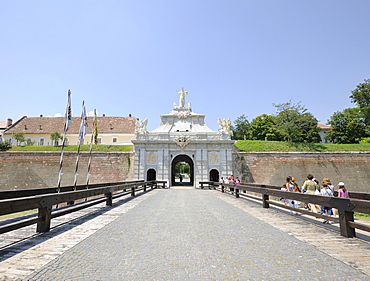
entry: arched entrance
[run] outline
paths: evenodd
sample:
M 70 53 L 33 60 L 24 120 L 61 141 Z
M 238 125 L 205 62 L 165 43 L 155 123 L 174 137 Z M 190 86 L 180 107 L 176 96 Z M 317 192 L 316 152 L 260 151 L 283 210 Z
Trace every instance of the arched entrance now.
M 219 180 L 219 171 L 215 169 L 212 169 L 209 174 L 209 180 L 211 181 L 218 182 Z
M 172 160 L 171 169 L 171 184 L 172 186 L 181 185 L 194 186 L 194 165 L 193 161 L 189 156 L 185 155 L 178 155 Z
M 149 169 L 147 172 L 147 181 L 151 181 L 156 180 L 156 173 L 155 169 Z

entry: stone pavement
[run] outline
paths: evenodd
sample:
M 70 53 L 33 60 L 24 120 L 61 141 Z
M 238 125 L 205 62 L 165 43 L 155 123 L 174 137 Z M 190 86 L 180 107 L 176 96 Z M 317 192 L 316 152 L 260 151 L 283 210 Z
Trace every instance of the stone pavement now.
M 270 209 L 264 209 L 259 205 L 244 199 L 238 199 L 218 191 L 193 189 L 155 190 L 137 197 L 61 234 L 55 235 L 43 242 L 23 252 L 7 258 L 0 263 L 0 272 L 5 280 L 17 280 L 12 270 L 20 263 L 30 267 L 29 274 L 19 272 L 20 279 L 27 280 L 370 280 L 370 245 L 356 238 L 348 239 L 331 230 L 308 223 L 299 218 Z M 59 254 L 53 255 L 53 246 L 59 246 Z M 9 270 L 2 272 L 4 265 Z

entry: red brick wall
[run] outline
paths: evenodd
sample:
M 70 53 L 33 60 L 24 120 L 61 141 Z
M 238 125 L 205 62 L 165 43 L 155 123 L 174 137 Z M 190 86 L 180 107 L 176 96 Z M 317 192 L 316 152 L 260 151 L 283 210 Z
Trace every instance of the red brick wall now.
M 352 191 L 365 192 L 370 192 L 370 152 L 334 153 L 297 153 L 293 152 L 285 153 L 243 153 L 239 152 L 234 154 L 233 168 L 234 176 L 238 176 L 245 182 L 253 182 L 263 184 L 277 185 L 279 186 L 285 182 L 287 176 L 293 176 L 297 179 L 297 183 L 301 186 L 306 178 L 307 173 L 311 173 L 321 182 L 324 177 L 329 177 L 335 187 L 341 180 L 345 183 L 348 189 Z
M 0 152 L 0 190 L 6 190 L 36 188 L 57 186 L 59 169 L 60 153 L 48 152 Z M 133 153 L 94 153 L 93 151 L 92 155 L 90 183 L 115 182 L 133 180 L 133 165 L 134 161 L 133 157 Z M 61 183 L 62 186 L 66 186 L 73 185 L 74 179 L 76 160 L 76 152 L 66 152 L 63 161 L 63 173 Z M 89 154 L 85 152 L 80 154 L 77 184 L 86 184 L 87 170 Z

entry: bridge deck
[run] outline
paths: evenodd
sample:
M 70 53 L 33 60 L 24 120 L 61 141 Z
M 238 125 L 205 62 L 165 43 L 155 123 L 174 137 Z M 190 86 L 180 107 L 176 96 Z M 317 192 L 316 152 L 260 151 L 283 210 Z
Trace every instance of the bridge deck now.
M 370 244 L 354 238 L 345 238 L 328 229 L 305 222 L 293 216 L 270 209 L 264 209 L 252 202 L 241 200 L 214 190 L 184 189 L 173 189 L 165 190 L 154 190 L 134 198 L 123 204 L 117 204 L 105 211 L 100 211 L 101 215 L 70 225 L 37 236 L 19 247 L 25 247 L 22 252 L 15 254 L 5 248 L 0 253 L 0 276 L 5 280 L 73 280 L 223 280 L 308 280 L 370 280 Z

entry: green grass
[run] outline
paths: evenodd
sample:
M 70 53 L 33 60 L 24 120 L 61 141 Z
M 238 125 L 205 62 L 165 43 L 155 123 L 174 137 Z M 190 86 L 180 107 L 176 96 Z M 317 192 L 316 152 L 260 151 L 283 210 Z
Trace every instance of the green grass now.
M 354 217 L 357 219 L 361 219 L 363 220 L 370 221 L 370 216 L 369 214 L 355 213 L 354 212 Z
M 130 151 L 133 146 L 131 145 L 93 145 L 92 150 L 94 152 L 123 152 Z M 62 147 L 60 146 L 13 146 L 9 151 L 61 151 Z M 78 146 L 76 145 L 67 145 L 69 146 L 65 146 L 65 151 L 77 151 Z M 82 145 L 81 144 L 80 151 L 89 151 L 90 149 L 90 145 Z
M 341 152 L 352 151 L 370 151 L 370 143 L 354 144 L 328 144 L 306 143 L 295 143 L 287 142 L 269 141 L 247 140 L 240 140 L 235 143 L 235 145 L 240 151 L 247 152 L 284 152 L 293 151 L 324 152 L 335 152 L 337 151 Z
M 32 209 L 34 210 L 30 210 L 14 213 L 0 216 L 0 221 L 10 219 L 19 217 L 24 216 L 35 213 L 39 212 L 38 211 L 37 209 Z

